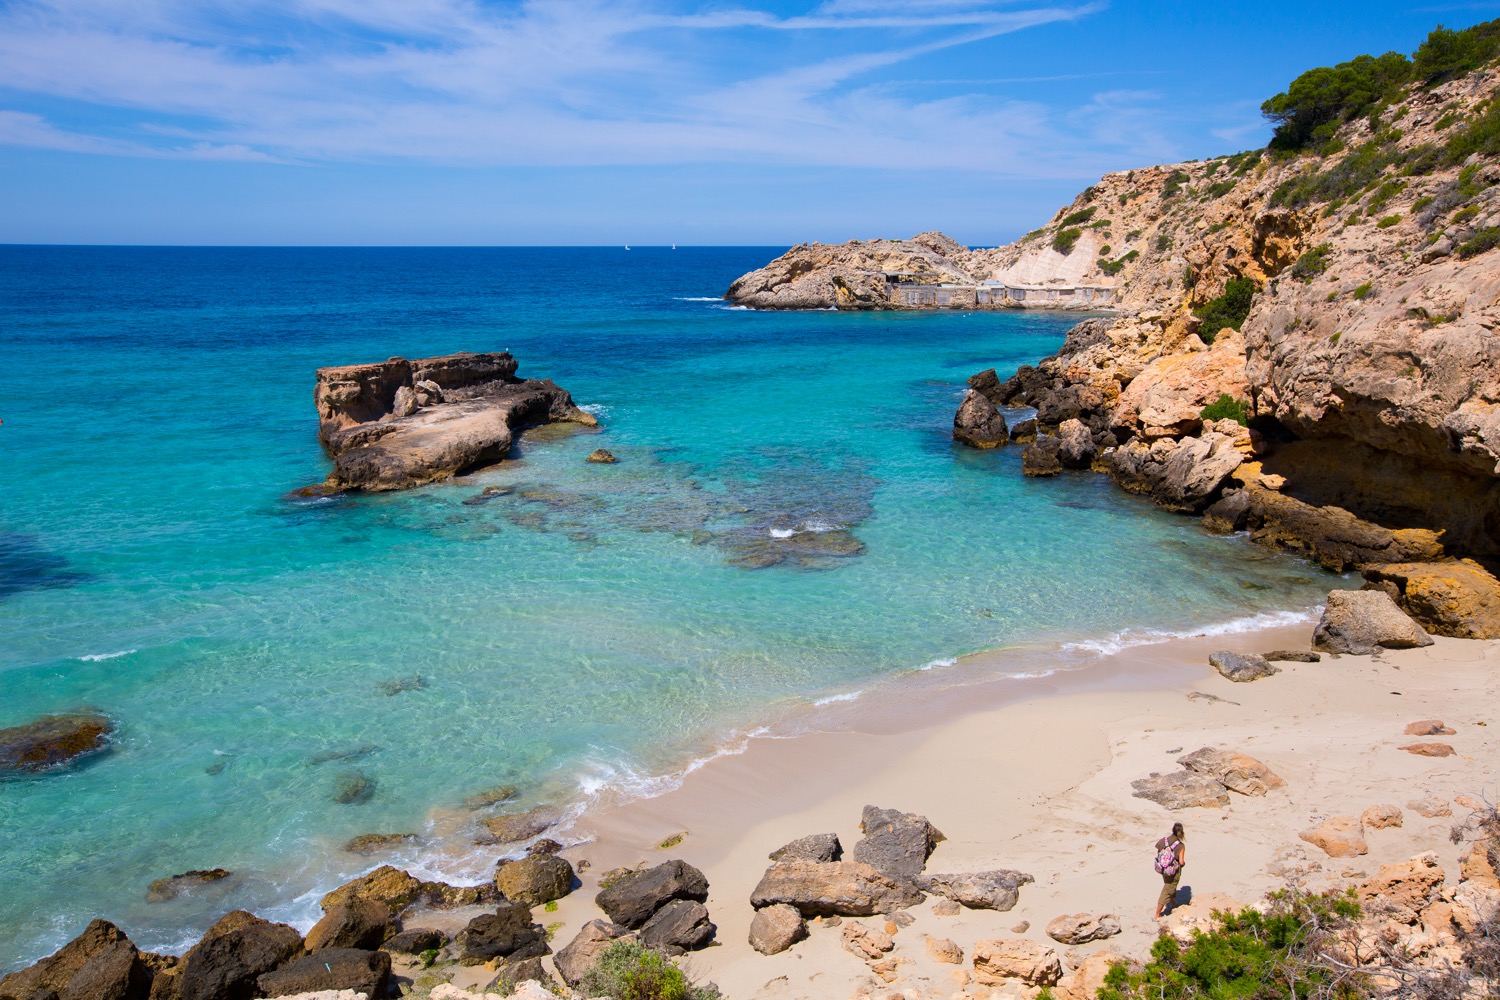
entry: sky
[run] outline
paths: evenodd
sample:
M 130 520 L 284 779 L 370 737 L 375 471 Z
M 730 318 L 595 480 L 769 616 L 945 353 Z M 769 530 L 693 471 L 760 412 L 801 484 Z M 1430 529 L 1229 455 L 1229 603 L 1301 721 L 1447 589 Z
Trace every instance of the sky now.
M 1457 28 L 1500 16 L 1500 2 L 1157 2 L 1153 0 L 533 0 L 0 0 L 0 243 L 231 245 L 766 245 L 902 236 L 937 228 L 972 246 L 1002 244 L 1039 225 L 1104 172 L 1255 148 L 1269 137 L 1258 106 L 1303 70 L 1362 54 L 1412 50 L 1438 22 Z

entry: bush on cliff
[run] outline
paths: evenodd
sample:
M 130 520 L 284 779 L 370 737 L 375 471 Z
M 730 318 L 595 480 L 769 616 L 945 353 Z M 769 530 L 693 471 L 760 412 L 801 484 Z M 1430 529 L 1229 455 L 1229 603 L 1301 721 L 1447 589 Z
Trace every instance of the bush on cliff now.
M 1379 57 L 1364 55 L 1332 67 L 1319 67 L 1305 72 L 1292 81 L 1287 90 L 1265 101 L 1260 110 L 1275 126 L 1270 149 L 1296 153 L 1331 141 L 1340 125 L 1371 113 L 1390 101 L 1411 77 L 1411 63 L 1405 56 L 1395 52 L 1388 52 Z
M 1225 328 L 1240 329 L 1249 312 L 1257 289 L 1253 280 L 1248 278 L 1237 278 L 1229 280 L 1222 294 L 1195 309 L 1194 313 L 1201 321 L 1199 336 L 1207 344 L 1211 344 L 1219 332 Z
M 1066 228 L 1057 232 L 1053 238 L 1052 245 L 1055 250 L 1064 255 L 1070 254 L 1082 234 L 1082 230 L 1078 228 Z
M 682 970 L 661 954 L 631 942 L 617 941 L 601 954 L 597 963 L 579 985 L 586 997 L 609 997 L 615 1000 L 722 1000 L 717 987 L 691 985 Z
M 1197 929 L 1186 946 L 1165 933 L 1153 944 L 1150 962 L 1134 972 L 1125 962 L 1113 966 L 1098 993 L 1099 1000 L 1188 1000 L 1202 997 L 1241 1000 L 1297 1000 L 1310 997 L 1355 998 L 1362 995 L 1359 981 L 1325 960 L 1322 953 L 1331 936 L 1357 918 L 1360 908 L 1352 893 L 1327 892 L 1316 896 L 1284 890 L 1272 895 L 1268 913 L 1246 908 L 1237 913 L 1214 912 L 1218 926 L 1206 933 Z
M 1248 411 L 1245 402 L 1235 399 L 1226 393 L 1221 393 L 1217 399 L 1201 410 L 1200 417 L 1205 421 L 1226 419 L 1233 420 L 1243 426 L 1248 424 Z
M 1414 54 L 1413 75 L 1425 84 L 1434 85 L 1480 68 L 1500 56 L 1500 18 L 1457 31 L 1450 30 L 1441 25 L 1434 29 Z

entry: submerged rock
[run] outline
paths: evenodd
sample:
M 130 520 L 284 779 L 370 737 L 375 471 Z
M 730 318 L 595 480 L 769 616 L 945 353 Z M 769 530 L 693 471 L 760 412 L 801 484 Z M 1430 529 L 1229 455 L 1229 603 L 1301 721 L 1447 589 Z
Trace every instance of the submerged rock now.
M 419 835 L 413 833 L 376 834 L 377 833 L 358 835 L 344 843 L 341 849 L 349 853 L 364 855 L 377 854 L 416 841 Z
M 217 868 L 210 870 L 193 870 L 176 875 L 152 881 L 149 886 L 145 897 L 147 902 L 165 902 L 176 898 L 180 895 L 190 893 L 193 889 L 229 878 L 233 874 L 225 869 Z
M 544 832 L 562 819 L 561 811 L 549 806 L 540 806 L 526 812 L 486 818 L 483 822 L 495 843 L 512 843 L 527 840 Z
M 601 448 L 595 450 L 587 456 L 586 461 L 590 463 L 599 464 L 616 464 L 619 460 L 615 455 L 606 449 Z
M 46 716 L 29 723 L 0 730 L 0 777 L 39 774 L 74 763 L 107 750 L 114 725 L 106 716 L 94 712 L 68 715 Z
M 384 362 L 318 369 L 315 393 L 320 440 L 334 460 L 334 469 L 325 484 L 328 489 L 396 490 L 444 479 L 468 469 L 501 461 L 510 449 L 519 427 L 562 421 L 594 426 L 598 420 L 577 408 L 568 393 L 548 380 L 522 380 L 516 377 L 517 363 L 509 353 L 459 354 L 410 361 L 397 357 Z
M 335 778 L 331 796 L 334 802 L 341 804 L 361 804 L 368 801 L 373 796 L 375 788 L 375 780 L 362 772 L 350 769 L 339 773 Z

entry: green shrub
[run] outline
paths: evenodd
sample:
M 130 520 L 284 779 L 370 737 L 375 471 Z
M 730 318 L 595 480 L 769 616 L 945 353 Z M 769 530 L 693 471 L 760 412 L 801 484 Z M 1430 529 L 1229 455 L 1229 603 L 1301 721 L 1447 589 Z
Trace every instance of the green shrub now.
M 1326 893 L 1314 896 L 1284 891 L 1274 895 L 1268 914 L 1248 907 L 1237 913 L 1214 912 L 1219 925 L 1207 933 L 1194 929 L 1192 939 L 1186 946 L 1167 934 L 1160 936 L 1151 948 L 1151 961 L 1134 973 L 1123 961 L 1111 969 L 1098 993 L 1099 1000 L 1301 1000 L 1315 996 L 1338 1000 L 1360 996 L 1359 982 L 1324 958 L 1330 935 L 1356 918 L 1360 909 L 1352 894 Z
M 1183 170 L 1175 170 L 1167 179 L 1163 187 L 1162 198 L 1165 199 L 1173 197 L 1181 191 L 1182 185 L 1191 179 Z
M 1414 53 L 1413 74 L 1417 79 L 1430 86 L 1456 77 L 1479 68 L 1500 55 L 1500 19 L 1480 23 L 1462 31 L 1453 31 L 1439 25 Z
M 1276 95 L 1262 104 L 1262 114 L 1275 126 L 1270 148 L 1274 150 L 1299 151 L 1324 145 L 1333 139 L 1339 125 L 1375 112 L 1394 97 L 1411 76 L 1411 63 L 1403 54 L 1389 52 L 1379 57 L 1362 55 L 1333 67 L 1320 67 L 1305 72 L 1292 81 L 1285 92 Z
M 1397 215 L 1390 215 L 1380 219 L 1377 223 L 1377 228 L 1384 229 L 1390 228 L 1398 224 L 1401 220 L 1401 216 Z
M 1382 183 L 1372 197 L 1367 207 L 1367 214 L 1372 216 L 1376 215 L 1397 195 L 1407 187 L 1407 181 L 1394 179 Z
M 1064 228 L 1080 225 L 1092 219 L 1096 212 L 1096 207 L 1089 207 L 1069 214 L 1060 221 L 1059 225 Z
M 1081 229 L 1075 227 L 1062 229 L 1055 234 L 1052 243 L 1052 247 L 1061 254 L 1067 255 L 1072 251 L 1082 233 Z
M 1284 205 L 1294 207 L 1351 198 L 1377 181 L 1387 168 L 1402 160 L 1403 153 L 1388 142 L 1386 135 L 1377 135 L 1323 170 L 1311 169 L 1285 181 L 1273 192 L 1270 202 L 1271 206 Z
M 586 997 L 608 996 L 616 1000 L 716 1000 L 721 996 L 715 988 L 694 986 L 689 983 L 684 973 L 661 954 L 631 942 L 616 941 L 601 954 L 595 967 L 586 974 L 579 986 Z
M 1099 268 L 1106 274 L 1111 276 L 1118 275 L 1125 265 L 1139 257 L 1139 252 L 1133 250 L 1112 261 L 1101 258 L 1098 262 Z
M 1236 187 L 1237 182 L 1231 179 L 1218 182 L 1210 186 L 1205 193 L 1205 198 L 1208 200 L 1216 199 L 1227 194 Z
M 1294 278 L 1305 283 L 1310 283 L 1313 279 L 1327 270 L 1328 264 L 1327 258 L 1333 248 L 1330 243 L 1322 243 L 1301 255 L 1291 268 L 1291 273 Z
M 1173 240 L 1171 234 L 1167 232 L 1162 232 L 1157 235 L 1154 245 L 1155 249 L 1158 253 L 1164 253 L 1171 249 L 1173 244 Z
M 1203 408 L 1200 415 L 1203 420 L 1217 420 L 1228 419 L 1233 420 L 1242 425 L 1246 425 L 1248 420 L 1248 411 L 1245 403 L 1232 397 L 1226 393 L 1221 393 L 1214 402 Z
M 1355 288 L 1352 294 L 1355 300 L 1362 300 L 1368 296 L 1372 289 L 1372 282 L 1365 282 Z
M 1206 343 L 1211 344 L 1219 332 L 1226 328 L 1240 329 L 1250 310 L 1257 287 L 1250 278 L 1237 278 L 1228 281 L 1222 294 L 1194 310 L 1194 314 L 1201 320 L 1199 337 Z
M 1414 201 L 1411 211 L 1413 216 L 1433 203 L 1435 199 L 1431 196 L 1423 196 Z
M 1477 231 L 1467 240 L 1457 247 L 1457 253 L 1460 259 L 1468 259 L 1488 251 L 1500 245 L 1500 227 L 1487 227 Z
M 1454 214 L 1453 221 L 1456 224 L 1461 225 L 1477 217 L 1480 210 L 1478 206 L 1474 205 L 1468 205 Z

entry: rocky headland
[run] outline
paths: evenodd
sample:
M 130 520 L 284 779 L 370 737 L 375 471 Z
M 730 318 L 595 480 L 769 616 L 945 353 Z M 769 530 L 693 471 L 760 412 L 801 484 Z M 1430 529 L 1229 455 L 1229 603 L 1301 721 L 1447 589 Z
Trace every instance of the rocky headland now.
M 1244 532 L 1341 572 L 1359 570 L 1432 631 L 1451 636 L 1500 638 L 1500 278 L 1500 73 L 1489 47 L 1493 31 L 1482 25 L 1454 35 L 1479 52 L 1465 63 L 1424 46 L 1413 61 L 1367 58 L 1306 74 L 1265 106 L 1278 128 L 1270 147 L 1206 161 L 1155 166 L 1106 175 L 1037 230 L 1008 247 L 971 251 L 938 232 L 907 239 L 802 246 L 734 282 L 725 297 L 756 308 L 910 309 L 1108 306 L 1112 314 L 1085 320 L 1071 330 L 1059 352 L 1002 380 L 992 368 L 973 376 L 953 422 L 956 441 L 985 450 L 1025 442 L 1024 474 L 1042 477 L 1089 468 L 1173 511 L 1198 516 L 1212 533 Z M 1338 98 L 1318 88 L 1363 80 Z
M 317 371 L 314 401 L 319 415 L 319 439 L 335 463 L 326 483 L 308 490 L 314 494 L 348 490 L 387 491 L 422 485 L 503 460 L 518 433 L 528 426 L 559 422 L 596 426 L 596 418 L 576 406 L 568 392 L 547 379 L 518 379 L 517 362 L 508 352 L 462 353 L 416 360 L 392 358 L 384 362 L 323 368 Z

